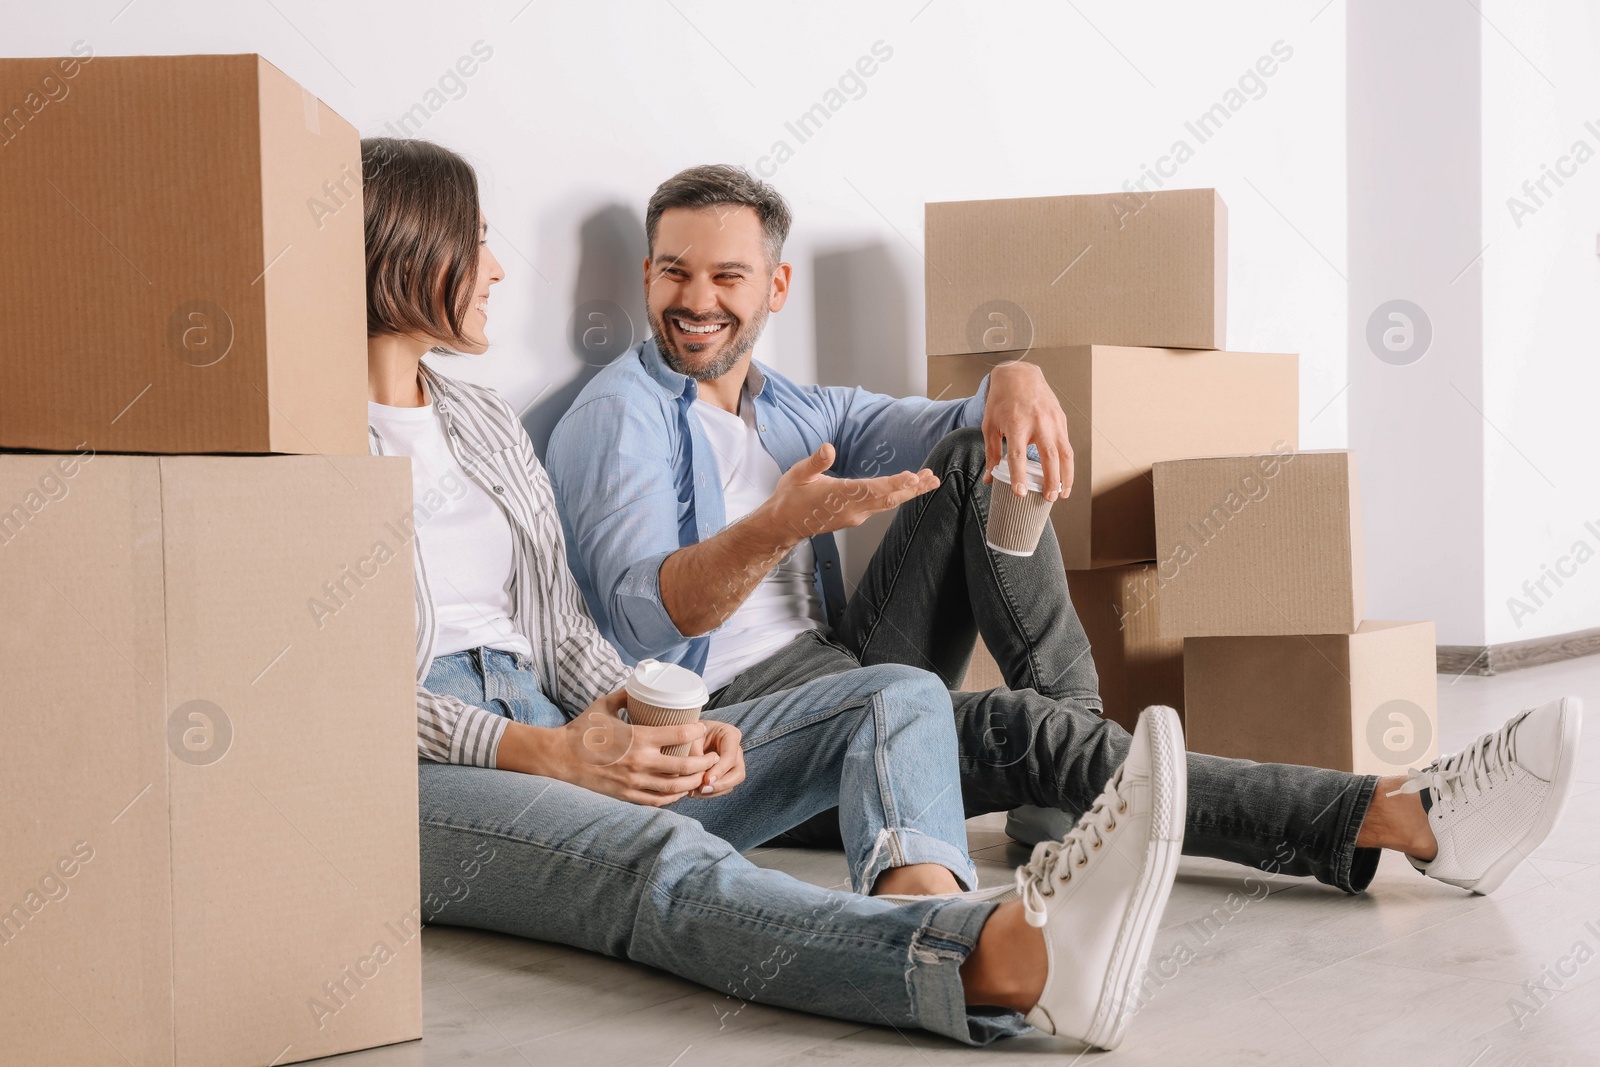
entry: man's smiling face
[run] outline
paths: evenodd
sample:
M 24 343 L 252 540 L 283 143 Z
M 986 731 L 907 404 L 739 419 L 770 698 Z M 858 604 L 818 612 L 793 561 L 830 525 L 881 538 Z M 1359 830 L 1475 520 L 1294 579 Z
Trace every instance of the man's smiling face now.
M 743 205 L 721 205 L 704 208 L 672 208 L 661 214 L 650 259 L 645 262 L 647 310 L 651 327 L 664 360 L 677 372 L 700 381 L 716 380 L 735 368 L 749 354 L 770 312 L 782 308 L 787 288 L 774 282 L 778 266 L 770 261 L 763 227 L 755 210 Z

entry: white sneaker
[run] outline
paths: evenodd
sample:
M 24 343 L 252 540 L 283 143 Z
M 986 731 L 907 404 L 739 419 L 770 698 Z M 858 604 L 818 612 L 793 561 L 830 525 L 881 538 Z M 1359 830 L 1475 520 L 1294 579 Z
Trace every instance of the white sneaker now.
M 1038 843 L 1028 864 L 1016 871 L 1016 880 L 1028 923 L 1044 929 L 1048 975 L 1038 1003 L 1026 1016 L 1026 1022 L 1047 1033 L 1079 1039 L 1092 1046 L 1110 1050 L 1119 1044 L 1138 1005 L 1137 992 L 1176 873 L 1185 824 L 1186 800 L 1186 757 L 1178 714 L 1169 707 L 1155 706 L 1141 712 L 1128 756 L 1092 807 L 1063 840 Z
M 1414 867 L 1430 877 L 1482 894 L 1490 893 L 1540 845 L 1554 827 L 1570 787 L 1581 725 L 1581 699 L 1571 695 L 1518 714 L 1496 732 L 1485 734 L 1465 750 L 1440 759 L 1417 773 L 1393 793 L 1423 793 L 1438 851 L 1434 860 L 1426 862 L 1407 856 Z

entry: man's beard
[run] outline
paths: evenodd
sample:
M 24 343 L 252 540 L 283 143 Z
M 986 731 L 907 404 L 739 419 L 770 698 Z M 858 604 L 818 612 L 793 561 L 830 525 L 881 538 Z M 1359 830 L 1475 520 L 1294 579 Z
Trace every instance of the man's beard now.
M 730 318 L 709 317 L 703 320 L 681 308 L 668 308 L 660 315 L 650 314 L 650 325 L 664 361 L 674 371 L 698 382 L 712 381 L 726 375 L 752 348 L 766 321 L 768 310 L 763 304 L 752 320 L 742 321 Z M 716 322 L 730 322 L 730 335 L 721 342 L 721 351 L 710 362 L 697 366 L 690 361 L 704 358 L 705 352 L 686 354 L 677 349 L 674 335 L 667 323 L 669 319 L 679 319 L 698 325 Z

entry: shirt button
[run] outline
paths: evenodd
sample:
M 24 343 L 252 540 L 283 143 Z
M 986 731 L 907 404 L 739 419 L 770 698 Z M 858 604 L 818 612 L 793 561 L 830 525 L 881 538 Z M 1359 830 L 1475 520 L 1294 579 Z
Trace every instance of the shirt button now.
M 766 432 L 767 428 L 766 424 L 760 424 L 758 428 L 762 432 Z
M 502 486 L 498 485 L 493 485 L 493 491 L 502 495 L 504 491 Z
M 832 566 L 832 561 L 826 561 L 822 564 L 825 570 L 831 570 Z

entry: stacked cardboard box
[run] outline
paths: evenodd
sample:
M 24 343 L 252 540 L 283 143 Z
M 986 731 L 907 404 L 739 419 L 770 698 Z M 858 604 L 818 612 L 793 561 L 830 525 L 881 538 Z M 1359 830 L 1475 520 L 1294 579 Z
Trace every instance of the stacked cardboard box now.
M 1122 194 L 927 204 L 927 319 L 929 396 L 969 396 L 997 364 L 1025 358 L 1041 368 L 1067 413 L 1076 469 L 1074 489 L 1051 513 L 1074 603 L 1088 635 L 1107 716 L 1129 725 L 1149 702 L 1183 707 L 1181 644 L 1159 635 L 1152 465 L 1160 459 L 1297 446 L 1297 358 L 1290 354 L 1226 352 L 1226 207 L 1213 190 L 1177 190 L 1138 200 Z
M 1201 454 L 1294 446 L 1297 442 L 1297 361 L 1294 355 L 1084 345 L 1005 354 L 1004 359 L 1025 358 L 1044 372 L 1067 414 L 1076 474 L 1072 493 L 1053 507 L 1052 520 L 1068 570 L 1088 570 L 1156 559 L 1151 465 L 1159 460 Z M 1000 359 L 983 354 L 929 357 L 929 395 L 970 396 Z
M 0 437 L 0 457 L 0 662 L 10 713 L 7 772 L 0 785 L 0 1026 L 8 1062 L 233 1065 L 292 1062 L 421 1036 L 410 463 L 366 455 L 364 297 L 359 138 L 350 125 L 257 56 L 97 57 L 82 53 L 69 60 L 0 60 L 0 99 L 17 102 L 0 145 L 0 192 L 14 209 L 0 218 L 0 321 L 6 334 Z
M 1372 774 L 1400 773 L 1438 755 L 1433 623 L 1365 620 L 1357 468 L 1352 452 L 1322 451 L 1164 461 L 1154 465 L 1163 637 L 1183 640 L 1189 744 L 1195 750 L 1260 761 L 1302 763 Z
M 0 392 L 0 447 L 166 453 L 366 453 L 365 362 L 349 358 L 366 334 L 359 136 L 349 124 L 257 55 L 154 57 L 0 61 L 0 101 L 39 101 L 30 122 L 5 130 L 0 178 L 11 210 L 0 221 L 0 327 L 8 336 L 7 388 Z
M 1225 351 L 1227 211 L 1214 190 L 1201 190 L 927 204 L 926 277 L 929 396 L 970 396 L 995 365 L 1024 358 L 1041 367 L 1067 414 L 1076 470 L 1074 489 L 1051 513 L 1075 607 L 1090 640 L 1106 715 L 1130 727 L 1144 705 L 1166 702 L 1184 712 L 1191 748 L 1227 755 L 1380 771 L 1432 756 L 1434 718 L 1431 624 L 1363 623 L 1355 465 L 1347 453 L 1298 454 L 1297 357 Z M 1003 684 L 993 660 L 981 646 L 965 685 Z

